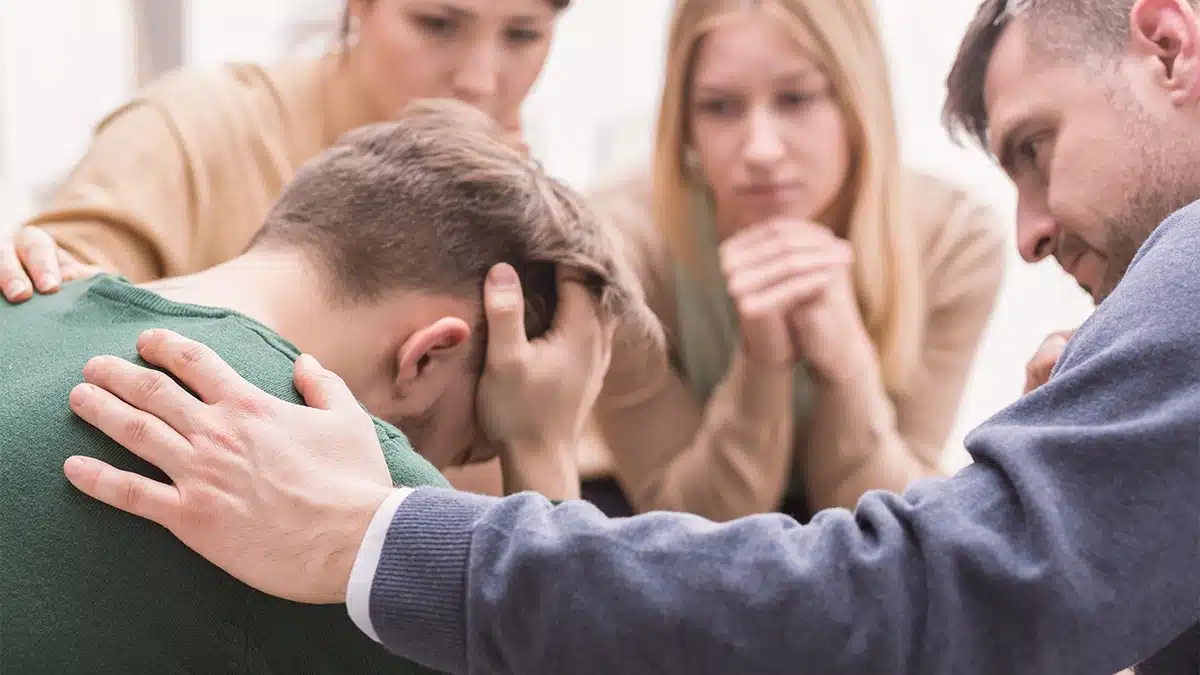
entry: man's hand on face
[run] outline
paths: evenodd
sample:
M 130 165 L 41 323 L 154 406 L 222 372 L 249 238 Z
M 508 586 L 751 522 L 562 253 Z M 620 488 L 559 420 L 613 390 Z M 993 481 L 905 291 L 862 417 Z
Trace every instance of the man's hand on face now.
M 525 336 L 523 295 L 515 271 L 505 263 L 493 267 L 486 282 L 484 302 L 489 334 L 485 370 L 478 389 L 477 408 L 482 430 L 490 441 L 499 445 L 506 493 L 533 489 L 555 500 L 579 497 L 579 479 L 576 464 L 576 447 L 603 383 L 611 358 L 613 327 L 602 322 L 595 300 L 583 286 L 569 278 L 569 270 L 558 270 L 559 303 L 553 325 L 547 334 L 530 342 Z
M 109 355 L 94 358 L 84 367 L 84 382 L 72 391 L 69 404 L 77 415 L 167 474 L 173 484 L 165 484 L 86 457 L 70 457 L 63 466 L 69 481 L 83 492 L 107 504 L 162 525 L 192 549 L 243 582 L 266 593 L 301 602 L 335 603 L 344 601 L 351 569 L 370 521 L 393 487 L 372 421 L 340 379 L 306 355 L 296 362 L 294 383 L 310 407 L 294 405 L 271 396 L 245 381 L 209 348 L 169 331 L 155 330 L 141 335 L 137 348 L 143 359 L 169 371 L 200 397 L 199 401 L 164 374 Z
M 1075 330 L 1053 332 L 1044 340 L 1035 354 L 1026 365 L 1026 376 L 1024 393 L 1027 394 L 1048 381 L 1054 367 L 1061 356 Z

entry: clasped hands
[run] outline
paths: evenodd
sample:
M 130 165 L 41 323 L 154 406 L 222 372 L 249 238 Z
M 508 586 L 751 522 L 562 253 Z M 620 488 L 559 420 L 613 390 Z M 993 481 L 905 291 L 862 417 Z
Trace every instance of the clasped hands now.
M 308 406 L 293 405 L 269 395 L 245 381 L 208 347 L 167 330 L 152 330 L 138 338 L 140 357 L 176 376 L 195 396 L 164 374 L 109 355 L 93 358 L 84 369 L 85 382 L 72 391 L 69 404 L 77 415 L 166 474 L 172 482 L 164 483 L 82 456 L 69 457 L 63 468 L 70 482 L 92 498 L 164 526 L 189 547 L 246 584 L 273 595 L 306 603 L 342 602 L 356 554 L 371 519 L 394 488 L 371 421 L 341 379 L 306 355 L 295 363 L 295 385 Z M 485 309 L 489 326 L 488 356 L 479 389 L 479 419 L 485 435 L 500 446 L 501 460 L 522 470 L 549 464 L 549 477 L 579 484 L 573 448 L 599 392 L 610 359 L 613 327 L 602 321 L 590 293 L 560 271 L 560 304 L 554 326 L 546 336 L 529 342 L 524 338 L 522 293 L 513 268 L 499 264 L 485 282 Z
M 848 383 L 875 357 L 871 341 L 861 318 L 852 275 L 853 254 L 850 245 L 824 226 L 800 220 L 777 218 L 739 231 L 722 242 L 719 250 L 721 266 L 741 324 L 743 346 L 748 358 L 769 367 L 790 367 L 802 357 L 821 382 Z

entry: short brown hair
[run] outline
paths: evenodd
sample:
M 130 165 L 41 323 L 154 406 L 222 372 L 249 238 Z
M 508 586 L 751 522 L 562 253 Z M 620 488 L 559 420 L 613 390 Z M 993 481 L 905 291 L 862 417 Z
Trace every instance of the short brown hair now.
M 376 300 L 388 292 L 400 289 L 480 298 L 486 273 L 497 263 L 507 262 L 517 270 L 526 297 L 526 330 L 531 340 L 550 329 L 557 302 L 556 268 L 567 265 L 598 300 L 604 318 L 637 322 L 653 333 L 656 326 L 628 269 L 617 257 L 615 242 L 575 191 L 544 172 L 539 165 L 505 143 L 500 127 L 490 117 L 463 102 L 440 100 L 411 103 L 397 122 L 375 124 L 350 132 L 328 150 L 306 163 L 286 186 L 251 247 L 300 246 L 328 273 L 336 299 L 350 303 Z M 480 319 L 478 335 L 486 328 Z
M 1108 62 L 1126 45 L 1129 29 L 1129 15 L 1135 0 L 985 0 L 980 6 L 961 43 L 947 80 L 947 96 L 942 113 L 944 126 L 956 139 L 963 133 L 988 148 L 988 120 L 984 97 L 984 86 L 991 57 L 1004 31 L 1019 17 L 1028 33 L 1030 47 L 1052 58 L 1085 56 L 1084 63 Z

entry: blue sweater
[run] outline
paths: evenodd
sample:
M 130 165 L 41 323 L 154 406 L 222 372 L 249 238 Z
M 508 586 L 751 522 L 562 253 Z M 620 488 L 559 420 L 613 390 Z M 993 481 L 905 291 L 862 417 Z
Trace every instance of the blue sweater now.
M 529 494 L 494 500 L 435 489 L 419 489 L 402 504 L 392 523 L 372 592 L 371 613 L 376 630 L 391 650 L 454 673 L 660 673 L 702 674 L 819 672 L 825 675 L 1109 675 L 1138 662 L 1143 673 L 1200 673 L 1200 206 L 1194 204 L 1168 218 L 1145 244 L 1119 287 L 1076 333 L 1049 383 L 999 413 L 967 437 L 974 463 L 951 479 L 921 482 L 901 496 L 876 491 L 863 497 L 855 511 L 828 509 L 803 526 L 781 515 L 753 516 L 721 526 L 689 515 L 655 514 L 611 521 L 583 502 L 556 506 Z

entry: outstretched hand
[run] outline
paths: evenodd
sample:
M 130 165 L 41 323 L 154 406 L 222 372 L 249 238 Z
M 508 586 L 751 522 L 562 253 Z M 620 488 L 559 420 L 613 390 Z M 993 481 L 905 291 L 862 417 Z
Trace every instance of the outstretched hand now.
M 295 385 L 310 407 L 291 404 L 269 395 L 247 382 L 206 346 L 164 329 L 144 332 L 137 344 L 141 358 L 172 373 L 200 397 L 199 401 L 164 374 L 109 355 L 90 359 L 84 370 L 85 383 L 73 389 L 69 402 L 74 413 L 168 475 L 171 486 L 81 455 L 66 459 L 64 470 L 71 483 L 86 494 L 112 506 L 162 525 L 193 550 L 245 583 L 267 593 L 304 603 L 342 603 L 357 551 L 373 516 L 393 485 L 371 420 L 341 380 L 307 355 L 295 362 Z

